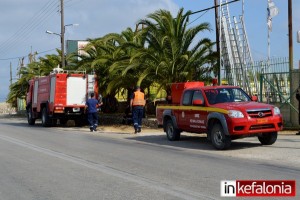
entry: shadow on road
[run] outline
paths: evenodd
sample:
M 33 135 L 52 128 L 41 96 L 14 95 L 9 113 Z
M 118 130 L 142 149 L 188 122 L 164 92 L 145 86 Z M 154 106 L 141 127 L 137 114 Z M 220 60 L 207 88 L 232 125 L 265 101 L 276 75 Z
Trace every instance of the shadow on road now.
M 145 143 L 154 144 L 163 146 L 168 147 L 177 147 L 186 149 L 203 150 L 217 151 L 207 139 L 205 136 L 197 136 L 199 135 L 193 136 L 188 136 L 182 135 L 179 141 L 170 141 L 163 135 L 150 135 L 146 136 L 140 135 L 142 136 L 130 137 L 126 138 L 129 140 L 133 140 Z M 261 145 L 258 140 L 257 143 L 251 142 L 247 142 L 239 140 L 233 140 L 231 146 L 228 150 L 225 151 L 231 151 L 256 147 L 261 146 Z
M 200 135 L 194 134 L 185 135 L 187 134 L 182 134 L 179 141 L 169 141 L 164 134 L 157 135 L 157 134 L 150 135 L 146 135 L 140 134 L 142 135 L 136 135 L 134 136 L 130 135 L 130 137 L 125 137 L 125 139 L 151 144 L 160 145 L 164 147 L 175 147 L 184 149 L 201 150 L 217 151 L 207 139 L 205 134 Z M 263 147 L 255 136 L 251 138 L 247 138 L 243 139 L 233 140 L 231 146 L 227 151 L 235 151 L 245 149 L 249 149 L 259 147 Z M 273 145 L 267 146 L 263 146 L 269 149 L 300 149 L 297 145 L 290 145 L 293 144 L 298 144 L 300 141 L 300 139 L 290 138 L 283 138 L 280 135 L 277 142 Z M 28 127 L 38 129 L 44 128 L 39 120 L 34 126 L 28 125 L 27 121 L 23 119 L 16 121 L 16 117 L 12 121 L 8 120 L 1 120 L 1 124 L 5 125 L 21 127 Z M 63 125 L 58 124 L 58 125 L 50 127 L 45 128 L 61 128 L 65 130 L 75 128 L 79 130 L 86 127 L 77 127 L 73 124 L 69 124 Z M 128 134 L 126 133 L 122 133 L 122 130 L 118 131 L 111 132 L 111 134 Z M 101 130 L 97 133 L 101 134 Z M 275 145 L 279 143 L 282 145 Z

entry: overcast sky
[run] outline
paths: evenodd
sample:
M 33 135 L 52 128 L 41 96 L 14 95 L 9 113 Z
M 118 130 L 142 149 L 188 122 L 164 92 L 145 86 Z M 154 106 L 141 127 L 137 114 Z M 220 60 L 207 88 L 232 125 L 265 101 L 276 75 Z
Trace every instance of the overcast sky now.
M 0 55 L 0 102 L 5 101 L 9 90 L 10 78 L 10 63 L 12 63 L 13 78 L 15 82 L 19 62 L 19 58 L 23 57 L 26 65 L 28 62 L 28 55 L 31 51 L 39 53 L 38 58 L 47 54 L 56 53 L 54 49 L 60 47 L 60 40 L 59 36 L 46 34 L 46 29 L 60 34 L 60 0 L 0 0 Z M 189 10 L 196 11 L 214 6 L 214 0 L 65 0 L 65 24 L 72 24 L 76 23 L 80 26 L 66 27 L 65 40 L 84 40 L 88 38 L 97 38 L 113 32 L 119 33 L 128 27 L 135 28 L 135 23 L 140 19 L 144 18 L 150 13 L 160 9 L 165 9 L 171 11 L 175 17 L 179 8 L 183 7 L 185 11 Z M 254 60 L 266 59 L 268 54 L 267 47 L 267 31 L 266 18 L 267 0 L 245 0 L 245 22 L 252 53 Z M 279 9 L 279 14 L 273 18 L 273 29 L 271 33 L 271 57 L 288 57 L 288 29 L 287 0 L 273 0 Z M 296 13 L 300 10 L 300 0 L 293 0 L 293 16 L 294 62 L 298 64 L 300 57 L 300 45 L 296 40 L 296 33 L 300 28 L 300 15 Z M 214 31 L 205 35 L 215 41 L 214 9 L 209 11 L 200 13 L 191 16 L 191 20 L 190 26 L 196 25 L 203 22 L 209 22 Z M 231 14 L 237 16 L 242 14 L 242 0 L 229 6 Z

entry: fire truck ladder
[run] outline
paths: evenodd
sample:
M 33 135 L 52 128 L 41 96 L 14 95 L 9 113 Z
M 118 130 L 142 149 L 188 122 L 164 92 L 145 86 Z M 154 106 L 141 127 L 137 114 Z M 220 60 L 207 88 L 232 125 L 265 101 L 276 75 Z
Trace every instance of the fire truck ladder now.
M 239 16 L 240 21 L 237 21 L 237 17 L 233 17 L 235 26 L 235 30 L 236 40 L 234 41 L 239 42 L 235 45 L 238 47 L 238 54 L 239 58 L 238 62 L 240 63 L 242 74 L 242 78 L 246 81 L 241 81 L 245 84 L 242 86 L 246 89 L 249 94 L 258 94 L 259 90 L 258 82 L 256 74 L 258 74 L 257 73 L 254 68 L 254 63 L 249 44 L 244 21 L 243 16 Z
M 229 84 L 237 85 L 245 89 L 248 94 L 258 93 L 258 84 L 256 76 L 254 71 L 252 55 L 251 54 L 245 27 L 242 15 L 239 22 L 236 18 L 237 17 L 233 17 L 233 24 L 230 19 L 229 8 L 228 4 L 221 6 L 221 26 L 221 46 L 222 44 L 221 54 L 223 62 L 224 69 L 224 75 Z M 222 1 L 222 4 L 228 2 L 227 1 Z M 250 84 L 250 79 L 252 84 Z
M 233 74 L 234 62 L 232 52 L 232 46 L 230 42 L 231 41 L 233 40 L 232 36 L 233 36 L 232 32 L 233 30 L 231 25 L 231 21 L 229 15 L 229 8 L 227 3 L 226 5 L 222 6 L 221 7 L 221 24 L 220 22 L 221 28 L 221 42 L 220 40 L 221 46 L 221 61 L 222 59 L 221 66 L 222 66 L 221 70 L 224 71 L 223 74 L 224 78 L 228 81 L 228 84 L 232 85 L 236 85 L 236 78 Z M 222 4 L 228 2 L 226 1 L 227 2 L 222 2 Z

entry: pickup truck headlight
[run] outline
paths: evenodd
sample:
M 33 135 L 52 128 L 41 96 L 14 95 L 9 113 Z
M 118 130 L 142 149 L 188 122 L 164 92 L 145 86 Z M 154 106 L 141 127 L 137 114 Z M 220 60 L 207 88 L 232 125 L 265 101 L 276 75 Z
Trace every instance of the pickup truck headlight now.
M 242 112 L 235 110 L 229 110 L 228 116 L 232 118 L 244 118 L 244 116 Z
M 278 107 L 274 107 L 274 115 L 280 115 L 280 109 Z

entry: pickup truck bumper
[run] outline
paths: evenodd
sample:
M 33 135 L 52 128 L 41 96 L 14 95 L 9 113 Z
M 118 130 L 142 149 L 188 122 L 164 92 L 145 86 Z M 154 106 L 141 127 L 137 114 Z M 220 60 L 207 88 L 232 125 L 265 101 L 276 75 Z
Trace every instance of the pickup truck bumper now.
M 274 117 L 260 118 L 240 119 L 227 118 L 228 131 L 230 135 L 253 135 L 261 133 L 273 132 L 277 132 L 283 129 L 283 124 L 282 117 L 280 116 L 272 116 Z

